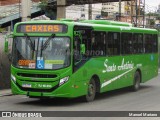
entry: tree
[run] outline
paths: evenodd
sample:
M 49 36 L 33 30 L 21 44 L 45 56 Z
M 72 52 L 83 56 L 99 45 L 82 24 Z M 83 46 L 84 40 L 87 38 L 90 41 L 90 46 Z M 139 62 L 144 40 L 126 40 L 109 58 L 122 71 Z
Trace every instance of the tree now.
M 50 18 L 51 20 L 55 20 L 57 15 L 56 12 L 57 14 L 57 12 L 54 6 L 50 4 L 48 4 L 48 0 L 40 0 L 41 3 L 40 3 L 38 7 L 43 11 L 44 11 L 46 16 Z
M 152 26 L 152 28 L 155 24 L 155 20 L 154 19 L 150 19 L 150 26 Z
M 160 14 L 158 14 L 156 18 L 156 19 L 160 21 Z

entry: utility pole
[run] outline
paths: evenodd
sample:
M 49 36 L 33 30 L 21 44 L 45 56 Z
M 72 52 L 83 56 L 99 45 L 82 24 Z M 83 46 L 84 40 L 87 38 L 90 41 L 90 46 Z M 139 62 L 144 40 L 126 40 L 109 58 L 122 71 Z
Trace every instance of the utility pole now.
M 150 13 L 151 14 L 149 11 L 149 29 L 151 26 L 150 22 L 151 23 Z
M 143 13 L 143 28 L 145 28 L 145 0 L 144 0 Z
M 119 0 L 119 21 L 121 21 L 121 0 Z
M 91 20 L 92 20 L 92 4 L 89 4 L 88 9 L 88 19 Z
M 136 22 L 135 20 L 136 24 L 135 22 L 135 27 L 137 27 L 138 22 L 137 24 L 138 20 L 138 0 L 136 0 Z
M 57 19 L 66 18 L 66 0 L 57 0 Z
M 18 4 L 19 8 L 19 19 L 20 17 L 20 8 L 21 0 L 19 0 L 19 6 Z
M 22 21 L 30 21 L 31 19 L 31 0 L 21 0 L 22 8 L 22 13 L 21 11 L 22 15 L 21 13 Z

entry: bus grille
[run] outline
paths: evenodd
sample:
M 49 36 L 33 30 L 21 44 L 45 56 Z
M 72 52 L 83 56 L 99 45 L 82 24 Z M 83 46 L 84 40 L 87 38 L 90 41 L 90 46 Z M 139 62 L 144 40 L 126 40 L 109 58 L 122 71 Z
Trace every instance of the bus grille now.
M 17 73 L 17 75 L 22 77 L 26 77 L 39 78 L 56 78 L 57 76 L 58 75 L 48 74 L 31 74 L 21 73 Z
M 17 83 L 16 84 L 21 90 L 29 92 L 52 92 L 58 88 L 59 86 L 59 84 L 55 85 L 53 88 L 49 89 L 43 89 L 29 88 L 24 88 Z

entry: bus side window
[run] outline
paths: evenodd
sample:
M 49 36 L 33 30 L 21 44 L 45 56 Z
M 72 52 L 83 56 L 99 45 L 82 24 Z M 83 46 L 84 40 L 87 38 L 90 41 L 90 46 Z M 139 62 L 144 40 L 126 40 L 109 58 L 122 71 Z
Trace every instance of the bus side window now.
M 92 33 L 92 41 L 91 39 L 92 43 L 92 56 L 105 56 L 106 54 L 106 33 L 105 32 L 95 31 Z
M 121 46 L 122 54 L 124 55 L 128 54 L 132 54 L 133 50 L 133 46 L 132 33 L 122 33 L 121 36 Z
M 107 53 L 109 56 L 118 55 L 120 54 L 120 34 L 116 32 L 109 32 L 108 35 L 107 43 L 108 41 Z
M 145 34 L 145 53 L 152 53 L 152 49 L 153 45 L 152 47 L 153 43 L 153 38 L 151 34 Z
M 153 42 L 152 49 L 153 53 L 157 53 L 158 51 L 158 36 L 157 35 L 153 35 L 153 40 L 152 44 Z
M 81 35 L 82 39 L 79 38 L 81 37 L 75 36 L 74 37 L 74 46 L 75 58 L 77 57 L 78 59 L 82 59 L 82 61 L 85 61 L 91 57 L 92 44 L 91 40 L 92 42 L 91 32 L 92 34 L 92 29 L 91 27 L 83 26 L 75 26 L 74 29 L 74 31 L 79 31 Z M 83 54 L 80 53 L 80 44 L 84 44 L 85 46 L 85 53 Z
M 79 61 L 80 59 L 80 39 L 78 37 L 74 37 L 74 54 L 75 62 Z
M 143 34 L 134 33 L 133 36 L 133 54 L 143 53 L 144 52 L 143 45 L 144 43 L 143 38 Z

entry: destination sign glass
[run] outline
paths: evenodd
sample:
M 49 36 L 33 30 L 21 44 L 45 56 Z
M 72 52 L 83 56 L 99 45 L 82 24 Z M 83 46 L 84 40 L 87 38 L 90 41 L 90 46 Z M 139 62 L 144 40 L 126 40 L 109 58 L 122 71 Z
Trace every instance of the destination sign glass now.
M 57 24 L 21 24 L 23 25 L 19 25 L 17 28 L 17 32 L 20 33 L 66 33 L 68 28 L 67 29 L 67 25 Z

